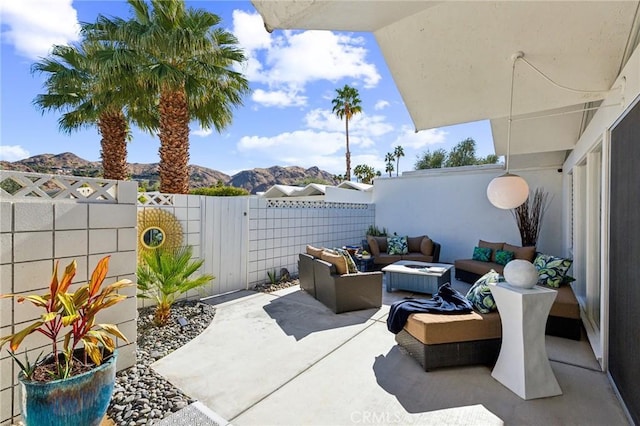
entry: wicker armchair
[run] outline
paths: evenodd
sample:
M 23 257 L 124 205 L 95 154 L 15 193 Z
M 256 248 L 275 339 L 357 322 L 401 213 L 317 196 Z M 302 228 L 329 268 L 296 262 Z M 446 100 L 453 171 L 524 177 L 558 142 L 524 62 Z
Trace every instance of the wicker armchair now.
M 372 308 L 379 308 L 382 303 L 382 280 L 383 274 L 379 272 L 368 272 L 351 274 L 337 275 L 334 265 L 319 259 L 314 259 L 315 297 L 335 313 L 339 313 Z

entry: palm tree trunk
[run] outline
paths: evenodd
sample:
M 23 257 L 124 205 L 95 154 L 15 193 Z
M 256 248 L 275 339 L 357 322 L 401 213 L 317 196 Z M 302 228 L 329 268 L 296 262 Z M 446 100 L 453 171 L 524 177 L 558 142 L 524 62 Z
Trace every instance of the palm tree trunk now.
M 183 194 L 188 193 L 189 187 L 189 114 L 185 91 L 181 88 L 177 90 L 167 89 L 162 90 L 159 103 L 160 125 L 160 147 L 159 151 L 160 157 L 159 171 L 160 177 L 160 191 L 166 193 Z
M 348 127 L 349 120 L 348 115 L 346 118 L 345 116 L 346 136 L 346 154 L 345 152 L 346 160 L 346 167 L 345 180 L 350 182 L 351 178 L 351 161 L 350 157 L 349 138 L 349 125 Z
M 101 135 L 101 154 L 103 170 L 103 176 L 105 179 L 126 180 L 129 176 L 127 164 L 127 141 L 126 141 L 128 129 L 126 120 L 122 111 L 103 113 L 98 120 L 98 128 Z

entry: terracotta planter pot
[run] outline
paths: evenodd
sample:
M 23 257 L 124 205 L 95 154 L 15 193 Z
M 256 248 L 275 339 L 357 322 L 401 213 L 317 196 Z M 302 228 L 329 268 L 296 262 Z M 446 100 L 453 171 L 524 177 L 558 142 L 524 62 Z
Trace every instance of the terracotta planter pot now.
M 85 425 L 90 426 L 99 425 L 107 410 L 113 391 L 115 380 L 117 350 L 99 366 L 85 373 L 65 379 L 48 382 L 36 382 L 25 380 L 20 374 L 21 403 L 22 415 L 27 426 L 42 426 L 46 425 L 69 426 Z

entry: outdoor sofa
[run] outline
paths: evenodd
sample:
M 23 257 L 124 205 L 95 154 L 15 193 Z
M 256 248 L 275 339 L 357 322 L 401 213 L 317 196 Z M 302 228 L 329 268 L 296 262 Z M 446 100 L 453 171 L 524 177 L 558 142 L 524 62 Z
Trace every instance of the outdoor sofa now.
M 428 236 L 406 237 L 407 243 L 408 253 L 404 254 L 388 254 L 388 240 L 393 237 L 380 236 L 372 236 L 368 235 L 367 240 L 369 250 L 373 257 L 374 265 L 381 267 L 394 263 L 401 260 L 435 263 L 439 261 L 441 246 L 440 244 L 432 240 Z
M 579 303 L 570 285 L 564 284 L 558 288 L 554 288 L 558 293 L 550 311 L 546 326 L 546 334 L 580 341 L 582 334 L 582 324 Z M 492 249 L 490 262 L 470 259 L 454 260 L 456 279 L 472 284 L 492 269 L 502 275 L 504 266 L 496 262 L 496 252 L 500 250 L 513 251 L 516 259 L 522 259 L 533 262 L 536 255 L 536 248 L 515 246 L 502 242 L 488 242 L 480 240 L 477 247 L 488 248 Z
M 349 273 L 342 270 L 340 266 L 330 262 L 334 257 L 325 255 L 324 258 L 330 261 L 324 260 L 321 253 L 317 252 L 313 254 L 300 253 L 298 263 L 300 287 L 337 314 L 351 311 L 374 308 L 379 308 L 382 304 L 382 272 L 359 272 Z

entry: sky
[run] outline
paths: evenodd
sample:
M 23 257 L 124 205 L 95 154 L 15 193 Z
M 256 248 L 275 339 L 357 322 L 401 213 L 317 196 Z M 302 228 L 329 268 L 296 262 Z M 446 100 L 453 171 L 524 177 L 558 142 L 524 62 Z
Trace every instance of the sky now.
M 345 125 L 331 112 L 336 89 L 348 84 L 359 91 L 363 111 L 349 122 L 352 165 L 366 164 L 385 174 L 384 156 L 400 144 L 406 155 L 400 159 L 399 172 L 413 170 L 417 157 L 426 151 L 442 148 L 448 150 L 469 136 L 477 142 L 477 153 L 482 156 L 494 153 L 491 130 L 488 121 L 424 130 L 417 133 L 373 35 L 369 33 L 277 30 L 270 34 L 265 31 L 261 17 L 249 1 L 200 1 L 186 1 L 188 7 L 208 10 L 221 17 L 221 27 L 235 34 L 248 59 L 240 69 L 248 80 L 252 91 L 244 100 L 244 105 L 234 111 L 233 123 L 220 133 L 191 124 L 190 143 L 190 163 L 214 169 L 230 175 L 257 167 L 285 166 L 318 167 L 333 174 L 345 174 Z M 100 137 L 95 127 L 67 134 L 58 130 L 59 112 L 40 112 L 31 102 L 42 92 L 45 76 L 31 73 L 32 64 L 46 56 L 54 44 L 68 44 L 78 41 L 79 22 L 94 22 L 98 14 L 127 18 L 131 16 L 129 5 L 121 0 L 3 0 L 0 4 L 1 51 L 0 70 L 0 160 L 14 161 L 39 154 L 71 152 L 90 161 L 100 161 Z M 134 128 L 128 148 L 128 161 L 132 163 L 158 163 L 159 138 Z

